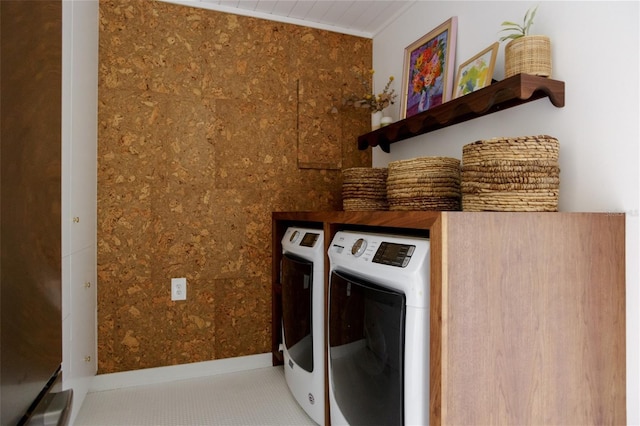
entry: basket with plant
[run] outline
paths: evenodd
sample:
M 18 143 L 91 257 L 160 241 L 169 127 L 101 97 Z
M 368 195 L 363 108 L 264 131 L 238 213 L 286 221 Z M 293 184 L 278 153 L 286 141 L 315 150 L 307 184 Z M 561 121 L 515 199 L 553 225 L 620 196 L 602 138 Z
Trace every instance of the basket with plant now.
M 505 46 L 505 77 L 509 77 L 517 74 L 522 73 L 546 77 L 550 77 L 552 72 L 551 51 L 551 43 L 549 37 L 541 35 L 531 35 L 530 32 L 537 11 L 537 7 L 526 11 L 522 25 L 511 21 L 505 21 L 501 24 L 504 28 L 500 31 L 510 33 L 501 37 L 500 42 L 510 40 Z

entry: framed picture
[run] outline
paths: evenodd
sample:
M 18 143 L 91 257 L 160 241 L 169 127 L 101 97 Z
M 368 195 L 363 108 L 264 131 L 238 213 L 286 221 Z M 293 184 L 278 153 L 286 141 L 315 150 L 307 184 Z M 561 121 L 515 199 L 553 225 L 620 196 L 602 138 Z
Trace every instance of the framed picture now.
M 498 53 L 499 43 L 496 42 L 470 59 L 459 66 L 456 78 L 454 93 L 454 98 L 462 96 L 487 86 L 491 84 L 496 58 Z
M 427 110 L 448 101 L 451 97 L 452 92 L 457 28 L 457 17 L 453 17 L 405 48 L 401 113 L 403 119 Z

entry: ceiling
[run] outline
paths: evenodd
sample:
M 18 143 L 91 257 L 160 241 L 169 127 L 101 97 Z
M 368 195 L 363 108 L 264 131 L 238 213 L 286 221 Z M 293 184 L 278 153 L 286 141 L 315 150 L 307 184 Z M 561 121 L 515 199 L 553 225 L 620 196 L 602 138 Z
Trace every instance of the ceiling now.
M 415 0 L 358 0 L 354 1 L 346 0 L 164 0 L 169 2 L 254 17 L 301 25 L 364 37 L 372 38 L 412 4 Z

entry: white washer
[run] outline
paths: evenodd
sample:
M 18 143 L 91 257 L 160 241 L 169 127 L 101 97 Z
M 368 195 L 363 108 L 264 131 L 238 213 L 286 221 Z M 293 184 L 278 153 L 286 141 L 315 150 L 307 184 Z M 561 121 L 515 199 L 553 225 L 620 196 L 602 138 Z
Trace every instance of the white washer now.
M 330 269 L 328 331 L 329 397 L 331 425 L 354 424 L 429 425 L 429 335 L 430 313 L 429 259 L 430 245 L 428 239 L 423 238 L 341 231 L 336 233 L 328 250 Z
M 325 256 L 323 230 L 291 227 L 286 230 L 282 240 L 283 254 L 281 270 L 282 296 L 282 333 L 285 379 L 290 390 L 297 402 L 316 423 L 323 425 L 325 405 L 324 396 L 324 364 L 325 360 L 324 341 L 324 267 Z

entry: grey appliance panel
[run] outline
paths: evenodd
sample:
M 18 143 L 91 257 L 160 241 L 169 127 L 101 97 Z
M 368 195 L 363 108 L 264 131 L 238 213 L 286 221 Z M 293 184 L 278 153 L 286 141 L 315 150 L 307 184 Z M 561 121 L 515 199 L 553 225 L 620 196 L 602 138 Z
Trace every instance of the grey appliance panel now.
M 1 366 L 0 370 L 1 402 L 0 424 L 14 425 L 43 391 L 60 366 L 62 359 L 61 294 L 61 134 L 62 2 L 58 0 L 28 1 L 2 1 L 0 5 L 1 128 L 0 143 L 0 242 Z

